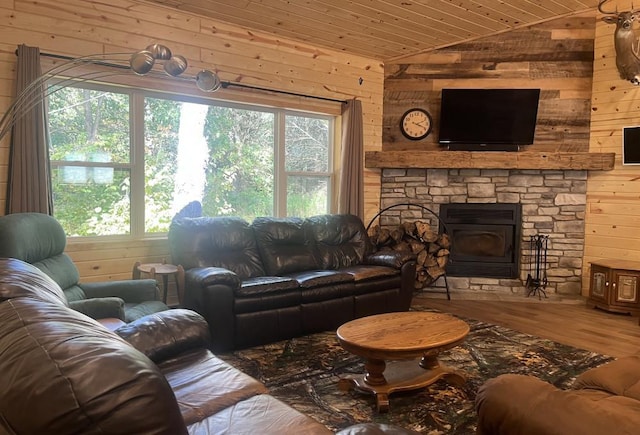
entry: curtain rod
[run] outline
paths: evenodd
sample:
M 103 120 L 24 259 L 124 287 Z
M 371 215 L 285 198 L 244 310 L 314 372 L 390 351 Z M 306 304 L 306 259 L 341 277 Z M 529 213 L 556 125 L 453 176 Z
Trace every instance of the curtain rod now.
M 267 92 L 270 92 L 319 100 L 335 102 L 346 104 L 347 101 L 333 98 L 316 96 L 281 90 L 273 89 L 250 85 L 226 81 L 222 81 L 221 84 L 223 88 L 236 87 Z M 72 60 L 76 58 L 70 56 L 41 52 L 40 55 L 47 57 L 65 60 Z M 95 61 L 94 63 L 105 66 L 123 69 L 129 69 L 128 67 L 108 62 Z

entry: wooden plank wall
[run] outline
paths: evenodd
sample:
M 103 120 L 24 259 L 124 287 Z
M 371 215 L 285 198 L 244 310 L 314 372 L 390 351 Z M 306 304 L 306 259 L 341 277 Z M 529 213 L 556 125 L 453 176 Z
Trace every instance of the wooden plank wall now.
M 346 54 L 267 35 L 135 0 L 111 0 L 107 2 L 88 0 L 3 0 L 0 4 L 0 112 L 4 112 L 14 97 L 15 47 L 22 43 L 38 47 L 45 52 L 74 56 L 101 53 L 135 51 L 155 42 L 167 44 L 175 53 L 184 55 L 190 62 L 190 73 L 204 67 L 217 71 L 222 79 L 276 89 L 339 99 L 359 98 L 363 105 L 365 146 L 367 151 L 381 150 L 383 67 L 379 61 Z M 141 240 L 110 242 L 98 241 L 69 244 L 68 251 L 78 265 L 83 281 L 128 278 L 135 261 L 157 261 L 168 255 L 165 237 L 158 240 Z M 366 214 L 372 217 L 378 209 L 380 179 L 377 171 L 367 171 L 365 176 L 366 190 Z M 8 141 L 6 137 L 0 144 L 0 213 L 4 213 L 7 177 Z M 246 94 L 229 92 L 225 98 L 247 99 Z M 299 107 L 302 103 L 299 99 L 291 101 L 291 107 Z
M 590 152 L 616 152 L 615 168 L 611 171 L 590 173 L 587 186 L 587 208 L 584 264 L 587 266 L 591 261 L 603 259 L 620 259 L 640 261 L 640 166 L 622 166 L 622 128 L 628 126 L 640 126 L 640 88 L 620 79 L 615 63 L 614 34 L 615 27 L 598 20 L 596 25 L 591 127 L 590 136 Z M 631 1 L 619 0 L 615 3 L 619 11 L 629 10 L 632 6 Z M 583 295 L 588 288 L 589 267 L 583 267 Z
M 383 128 L 383 150 L 438 150 L 438 129 L 440 109 L 441 88 L 541 88 L 541 96 L 534 145 L 525 148 L 529 151 L 587 151 L 589 142 L 590 105 L 592 80 L 594 12 L 567 17 L 420 55 L 406 57 L 385 65 Z M 430 136 L 421 141 L 411 141 L 404 138 L 399 131 L 399 119 L 404 112 L 413 106 L 427 109 L 433 117 L 434 127 Z

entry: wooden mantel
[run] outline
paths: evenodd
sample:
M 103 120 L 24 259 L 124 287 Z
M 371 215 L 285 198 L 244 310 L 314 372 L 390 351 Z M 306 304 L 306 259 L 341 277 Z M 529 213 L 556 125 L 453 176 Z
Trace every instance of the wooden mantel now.
M 613 170 L 615 161 L 615 153 L 559 152 L 535 152 L 457 151 L 371 151 L 365 153 L 365 168 L 409 168 L 450 169 L 532 169 L 555 170 Z

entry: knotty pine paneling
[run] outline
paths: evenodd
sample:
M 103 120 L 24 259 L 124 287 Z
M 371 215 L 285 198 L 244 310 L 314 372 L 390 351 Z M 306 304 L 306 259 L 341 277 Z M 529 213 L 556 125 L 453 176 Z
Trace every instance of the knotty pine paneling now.
M 411 56 L 385 64 L 385 81 L 383 127 L 383 151 L 420 150 L 433 151 L 441 149 L 438 143 L 438 128 L 440 117 L 440 94 L 442 88 L 541 88 L 541 92 L 535 140 L 526 150 L 549 152 L 587 152 L 589 145 L 594 36 L 595 32 L 595 12 L 563 18 L 438 50 L 427 54 Z M 404 138 L 399 130 L 399 117 L 410 107 L 423 107 L 431 113 L 434 126 L 431 135 L 421 141 L 411 141 Z
M 506 1 L 484 0 L 418 0 L 411 1 L 391 0 L 346 1 L 342 0 L 286 0 L 256 1 L 220 0 L 150 0 L 156 3 L 165 4 L 180 10 L 189 11 L 218 20 L 321 46 L 382 60 L 386 62 L 418 52 L 424 52 L 545 21 L 562 16 L 579 13 L 596 7 L 596 0 L 518 0 Z
M 192 14 L 137 0 L 111 0 L 107 2 L 88 0 L 11 0 L 0 2 L 0 113 L 4 112 L 14 98 L 15 50 L 18 44 L 37 46 L 44 52 L 75 56 L 99 53 L 135 51 L 155 42 L 166 44 L 177 54 L 183 55 L 189 60 L 191 74 L 202 68 L 216 70 L 223 80 L 299 93 L 344 100 L 356 97 L 362 101 L 363 110 L 365 150 L 372 151 L 381 149 L 383 83 L 383 66 L 380 61 L 263 33 Z M 170 256 L 165 238 L 149 240 L 82 242 L 70 240 L 67 249 L 79 268 L 82 281 L 129 278 L 135 261 L 154 262 Z M 370 218 L 379 210 L 379 172 L 365 170 L 365 211 Z M 5 211 L 8 155 L 8 136 L 0 142 L 0 214 Z M 242 101 L 250 99 L 246 91 L 227 91 L 213 96 Z M 292 98 L 289 103 L 280 103 L 298 109 L 310 105 L 299 98 Z M 259 94 L 259 101 L 269 101 L 269 94 Z
M 589 148 L 591 152 L 616 152 L 615 168 L 611 171 L 590 173 L 587 185 L 587 205 L 585 235 L 585 246 L 583 276 L 583 296 L 588 293 L 590 262 L 605 259 L 620 259 L 640 261 L 640 166 L 623 166 L 621 158 L 622 148 L 622 127 L 640 125 L 640 88 L 620 79 L 615 63 L 614 35 L 615 27 L 597 19 L 594 43 L 594 65 L 592 99 L 592 111 Z M 632 7 L 631 1 L 619 0 L 615 3 L 619 11 L 628 10 Z

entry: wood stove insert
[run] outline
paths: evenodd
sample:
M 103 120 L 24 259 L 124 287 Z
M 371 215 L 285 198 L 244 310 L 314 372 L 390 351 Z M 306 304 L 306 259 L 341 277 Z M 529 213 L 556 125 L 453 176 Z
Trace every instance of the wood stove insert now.
M 441 204 L 440 209 L 440 219 L 446 226 L 451 239 L 451 250 L 447 272 L 448 276 L 471 277 L 517 278 L 519 273 L 519 264 L 521 225 L 521 204 L 464 204 Z

